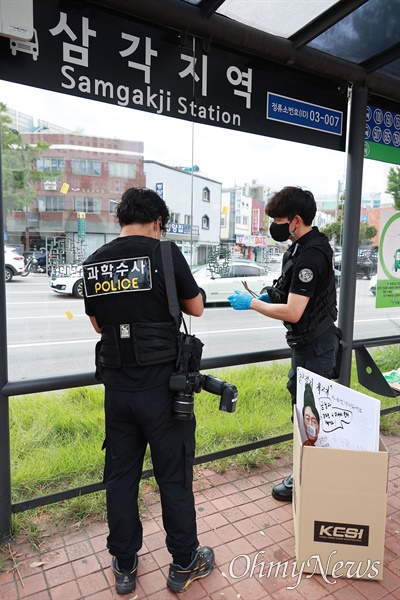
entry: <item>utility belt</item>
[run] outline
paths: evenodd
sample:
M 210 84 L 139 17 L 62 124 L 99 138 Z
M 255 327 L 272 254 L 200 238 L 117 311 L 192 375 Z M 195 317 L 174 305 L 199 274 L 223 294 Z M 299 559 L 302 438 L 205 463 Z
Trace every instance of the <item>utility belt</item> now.
M 332 322 L 332 317 L 328 317 L 322 321 L 322 322 L 316 329 L 308 333 L 298 334 L 300 335 L 294 335 L 292 331 L 290 331 L 288 325 L 285 324 L 288 330 L 286 334 L 286 340 L 288 345 L 292 348 L 298 349 L 310 343 L 319 337 L 323 334 L 330 334 L 332 333 L 337 334 L 340 340 L 342 336 L 341 330 Z
M 174 322 L 149 323 L 133 323 L 102 326 L 101 333 L 101 339 L 96 346 L 96 368 L 100 365 L 105 368 L 118 369 L 125 367 L 146 366 L 176 361 L 178 351 L 178 338 L 179 330 Z

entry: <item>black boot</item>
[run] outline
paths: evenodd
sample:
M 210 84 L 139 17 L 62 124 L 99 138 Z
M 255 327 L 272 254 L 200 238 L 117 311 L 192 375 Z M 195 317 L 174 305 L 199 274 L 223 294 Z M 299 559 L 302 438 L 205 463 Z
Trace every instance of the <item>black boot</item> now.
M 277 485 L 272 488 L 272 497 L 277 500 L 290 502 L 292 501 L 293 479 L 293 474 L 285 478 L 281 483 Z

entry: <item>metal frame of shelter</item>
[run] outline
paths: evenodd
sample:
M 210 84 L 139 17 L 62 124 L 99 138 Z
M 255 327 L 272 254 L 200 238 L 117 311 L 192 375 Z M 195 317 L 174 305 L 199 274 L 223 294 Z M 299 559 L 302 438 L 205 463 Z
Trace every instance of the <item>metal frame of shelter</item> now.
M 201 41 L 205 47 L 213 45 L 277 64 L 288 66 L 295 71 L 298 79 L 312 75 L 319 76 L 337 84 L 345 95 L 349 90 L 350 106 L 347 135 L 346 198 L 345 206 L 339 322 L 347 348 L 344 352 L 340 382 L 348 386 L 350 382 L 352 348 L 399 343 L 400 337 L 353 341 L 358 241 L 358 229 L 360 222 L 362 177 L 363 171 L 365 131 L 365 119 L 369 98 L 381 99 L 400 114 L 400 87 L 398 78 L 377 72 L 381 67 L 400 58 L 400 42 L 361 64 L 346 61 L 305 46 L 308 42 L 359 7 L 367 0 L 343 0 L 289 39 L 280 38 L 229 19 L 215 12 L 222 5 L 224 0 L 202 0 L 196 5 L 180 0 L 89 0 L 86 4 L 93 5 L 99 10 L 111 10 L 132 18 L 177 32 L 184 39 L 189 35 Z M 9 531 L 11 513 L 47 503 L 43 498 L 11 507 L 11 496 L 9 417 L 9 397 L 23 394 L 96 384 L 92 375 L 86 374 L 18 382 L 8 382 L 6 302 L 4 277 L 0 280 L 0 408 L 0 537 Z M 289 357 L 289 349 L 279 351 L 260 353 L 203 361 L 202 368 L 209 368 Z M 79 12 L 83 2 L 68 2 L 70 10 Z M 2 198 L 0 193 L 0 230 L 4 229 Z M 101 489 L 101 484 L 92 484 L 83 493 Z M 0 273 L 4 268 L 4 253 L 0 252 Z M 65 3 L 54 0 L 53 4 L 61 6 Z M 50 499 L 54 502 L 58 499 L 56 494 Z M 275 438 L 272 444 L 284 440 Z M 62 497 L 71 497 L 66 491 Z

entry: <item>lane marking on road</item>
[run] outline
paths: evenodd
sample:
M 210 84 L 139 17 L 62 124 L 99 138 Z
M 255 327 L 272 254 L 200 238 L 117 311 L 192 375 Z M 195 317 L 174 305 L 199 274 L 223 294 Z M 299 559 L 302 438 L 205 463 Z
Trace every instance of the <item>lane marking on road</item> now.
M 74 344 L 91 343 L 95 342 L 98 338 L 89 338 L 91 339 L 73 340 L 50 341 L 46 342 L 38 342 L 22 344 L 9 344 L 8 349 L 17 348 L 26 348 L 50 346 L 68 344 Z M 258 331 L 276 329 L 282 329 L 282 325 L 267 327 L 245 328 L 230 330 L 221 330 L 199 331 L 194 332 L 199 335 L 211 335 L 224 333 Z M 355 321 L 355 323 L 389 320 L 387 319 L 373 319 L 375 320 Z M 400 321 L 400 317 L 394 319 Z M 61 317 L 65 319 L 65 316 Z

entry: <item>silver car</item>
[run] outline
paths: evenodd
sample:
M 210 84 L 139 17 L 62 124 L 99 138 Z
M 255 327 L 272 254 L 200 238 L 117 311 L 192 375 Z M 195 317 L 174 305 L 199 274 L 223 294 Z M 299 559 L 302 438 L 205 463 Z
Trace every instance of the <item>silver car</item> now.
M 225 271 L 221 273 L 214 273 L 207 264 L 193 270 L 193 276 L 200 289 L 204 304 L 209 303 L 220 303 L 227 302 L 227 297 L 232 294 L 237 290 L 245 291 L 245 287 L 242 282 L 246 284 L 250 290 L 258 295 L 267 291 L 266 286 L 272 285 L 274 279 L 278 278 L 278 274 L 269 274 L 265 268 L 260 264 L 250 260 L 238 260 L 230 263 Z

